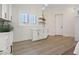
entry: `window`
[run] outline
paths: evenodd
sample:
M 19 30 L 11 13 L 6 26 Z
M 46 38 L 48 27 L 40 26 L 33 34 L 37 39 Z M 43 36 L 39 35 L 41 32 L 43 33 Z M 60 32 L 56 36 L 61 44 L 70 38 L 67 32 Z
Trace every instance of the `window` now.
M 30 15 L 26 12 L 21 12 L 19 16 L 19 18 L 20 24 L 24 24 L 24 25 L 28 23 L 29 24 L 36 24 L 36 16 L 34 15 Z
M 20 23 L 28 23 L 28 13 L 24 12 L 21 12 L 19 17 Z
M 29 15 L 29 23 L 31 24 L 35 24 L 36 22 L 36 16 L 34 15 Z

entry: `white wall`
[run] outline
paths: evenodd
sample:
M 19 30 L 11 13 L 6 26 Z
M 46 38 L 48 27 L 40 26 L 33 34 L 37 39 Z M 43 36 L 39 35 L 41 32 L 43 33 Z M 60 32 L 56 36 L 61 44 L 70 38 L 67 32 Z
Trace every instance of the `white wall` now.
M 71 6 L 69 5 L 53 5 L 55 6 L 51 5 L 50 6 L 46 11 L 46 15 L 45 13 L 47 21 L 46 22 L 46 27 L 47 27 L 49 31 L 49 35 L 55 35 L 55 14 L 63 14 L 64 15 L 63 22 L 63 35 L 65 36 L 69 36 L 73 37 L 74 35 L 74 14 L 73 10 L 74 12 L 74 8 L 71 4 Z
M 79 41 L 79 14 L 78 16 L 77 12 L 79 9 L 79 5 L 76 5 L 74 9 L 75 13 L 75 41 Z
M 74 37 L 75 33 L 74 35 L 75 31 L 75 20 L 74 11 L 74 7 L 70 7 L 65 10 L 67 11 L 64 11 L 64 17 L 63 26 L 64 24 L 63 32 L 64 36 L 69 36 Z
M 48 5 L 47 9 L 45 10 L 46 24 L 47 25 L 45 25 L 48 30 L 50 36 L 51 35 L 55 35 L 55 17 L 54 17 L 56 13 L 62 13 L 64 15 L 63 26 L 64 26 L 63 31 L 63 35 L 66 36 L 72 36 L 73 38 L 74 34 L 74 19 L 75 21 L 74 16 L 74 11 L 73 13 L 74 9 L 72 8 L 75 8 L 71 5 Z M 19 23 L 19 17 L 18 16 L 20 11 L 22 10 L 26 10 L 29 14 L 36 15 L 38 19 L 41 15 L 41 11 L 42 5 L 13 5 L 12 8 L 13 19 L 14 27 L 14 42 L 19 41 L 31 39 L 31 30 L 30 32 L 29 28 L 36 28 L 40 25 L 36 24 L 37 25 L 26 24 L 26 26 L 20 26 Z
M 19 23 L 19 12 L 23 10 L 26 10 L 28 14 L 29 13 L 31 15 L 36 15 L 37 16 L 37 20 L 41 15 L 41 10 L 42 6 L 40 5 L 13 5 L 12 8 L 13 12 L 12 10 L 13 17 L 14 31 L 14 42 L 17 41 L 19 41 L 31 39 L 31 30 L 30 32 L 29 28 L 36 28 L 40 25 L 36 24 L 34 25 L 28 24 L 27 24 L 24 26 L 20 26 Z
M 79 41 L 79 16 L 76 17 L 75 26 L 75 41 Z

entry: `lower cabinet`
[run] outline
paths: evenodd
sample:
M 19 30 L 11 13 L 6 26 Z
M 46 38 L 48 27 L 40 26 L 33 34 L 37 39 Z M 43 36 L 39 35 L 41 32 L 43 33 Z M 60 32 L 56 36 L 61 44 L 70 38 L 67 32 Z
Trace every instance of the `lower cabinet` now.
M 5 47 L 7 48 L 3 50 L 2 55 L 10 55 L 11 53 L 11 47 L 9 46 L 10 47 Z
M 43 39 L 47 38 L 48 34 L 47 29 L 33 29 L 32 32 L 32 41 L 42 40 Z
M 14 33 L 10 32 L 7 32 L 9 33 L 0 33 L 0 55 L 10 55 L 11 53 L 11 47 L 13 39 L 13 35 L 12 34 Z
M 5 48 L 0 51 L 0 55 L 10 55 L 11 53 L 11 47 L 10 46 L 6 46 L 5 44 Z
M 38 35 L 39 36 L 38 30 L 32 30 L 32 41 L 40 40 L 39 39 Z

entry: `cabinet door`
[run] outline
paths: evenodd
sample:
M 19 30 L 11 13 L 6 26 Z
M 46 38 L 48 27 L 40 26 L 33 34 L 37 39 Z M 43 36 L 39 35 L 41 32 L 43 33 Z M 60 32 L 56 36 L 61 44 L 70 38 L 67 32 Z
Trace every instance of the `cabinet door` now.
M 41 29 L 37 32 L 39 32 L 39 39 L 43 39 L 44 35 L 43 29 Z
M 33 35 L 32 33 L 33 38 L 32 36 L 32 41 L 36 41 L 39 40 L 39 36 L 38 38 L 39 34 L 38 30 L 33 30 Z
M 6 19 L 7 20 L 11 20 L 12 18 L 11 14 L 12 16 L 12 5 L 8 4 L 2 4 L 2 18 Z
M 48 34 L 48 30 L 46 29 L 44 29 L 44 38 L 47 38 Z
M 1 19 L 2 11 L 2 5 L 0 3 L 0 17 Z
M 12 20 L 12 5 L 10 3 L 8 6 L 8 20 Z
M 6 20 L 9 20 L 9 5 L 7 3 L 5 9 L 6 9 L 5 12 L 5 16 Z
M 2 4 L 2 18 L 6 19 L 6 4 Z

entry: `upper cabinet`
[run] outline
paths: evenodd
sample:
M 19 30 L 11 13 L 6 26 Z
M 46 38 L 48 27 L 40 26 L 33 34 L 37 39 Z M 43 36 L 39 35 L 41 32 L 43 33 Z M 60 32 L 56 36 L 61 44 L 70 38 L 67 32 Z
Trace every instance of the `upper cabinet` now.
M 2 5 L 0 3 L 0 19 L 2 15 Z
M 1 14 L 1 17 L 0 18 L 6 19 L 7 20 L 11 20 L 12 18 L 11 12 L 12 8 L 10 4 L 4 4 L 0 5 L 1 12 L 0 10 Z
M 2 6 L 2 17 L 3 19 L 7 19 L 7 6 L 8 5 L 4 4 Z

